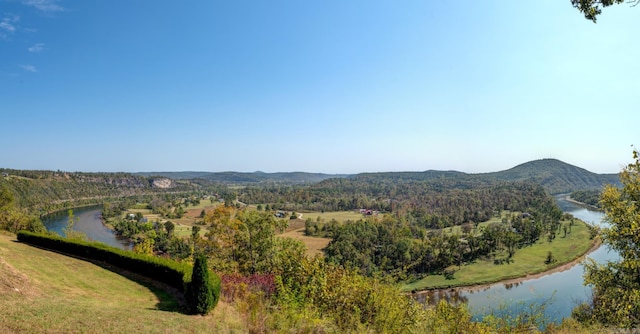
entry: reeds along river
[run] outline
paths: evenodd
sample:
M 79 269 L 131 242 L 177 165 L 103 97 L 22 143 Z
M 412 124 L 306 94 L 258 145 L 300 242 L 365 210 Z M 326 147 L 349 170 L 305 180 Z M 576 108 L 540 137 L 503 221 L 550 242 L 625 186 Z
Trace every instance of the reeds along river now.
M 514 314 L 520 311 L 534 309 L 544 304 L 546 318 L 550 321 L 558 323 L 564 318 L 569 317 L 573 308 L 583 301 L 587 301 L 591 293 L 591 288 L 583 285 L 583 264 L 578 264 L 564 271 L 551 273 L 538 278 L 511 283 L 497 283 L 481 289 L 465 288 L 430 291 L 415 297 L 420 301 L 432 303 L 444 299 L 454 302 L 462 302 L 467 303 L 476 320 L 480 320 L 485 315 L 492 313 L 498 315 L 503 314 Z M 557 203 L 562 210 L 590 224 L 603 225 L 604 216 L 602 212 L 590 210 L 565 200 L 566 195 L 556 197 Z M 587 256 L 599 263 L 619 259 L 618 254 L 609 250 L 606 246 L 602 246 Z
M 75 222 L 73 226 L 74 230 L 84 233 L 90 240 L 102 242 L 111 246 L 123 249 L 131 249 L 132 245 L 128 240 L 119 238 L 115 233 L 104 225 L 101 219 L 101 206 L 93 206 L 73 209 L 73 213 Z M 69 224 L 69 219 L 68 210 L 64 210 L 46 216 L 42 219 L 45 226 L 48 230 L 64 236 L 64 228 Z

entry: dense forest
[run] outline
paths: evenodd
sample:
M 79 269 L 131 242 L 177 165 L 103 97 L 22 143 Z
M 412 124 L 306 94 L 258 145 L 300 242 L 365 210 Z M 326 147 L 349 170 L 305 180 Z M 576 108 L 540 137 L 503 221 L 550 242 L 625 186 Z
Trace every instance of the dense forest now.
M 487 221 L 496 211 L 507 210 L 515 210 L 524 211 L 528 208 L 550 201 L 543 188 L 532 183 L 510 182 L 492 182 L 471 177 L 465 178 L 434 177 L 430 180 L 408 180 L 378 177 L 372 177 L 368 174 L 346 179 L 331 179 L 306 187 L 247 187 L 239 191 L 238 199 L 242 202 L 251 204 L 260 203 L 269 203 L 279 209 L 294 211 L 338 211 L 364 209 L 388 213 L 392 213 L 397 217 L 404 217 L 413 224 L 426 228 L 440 228 L 469 223 Z

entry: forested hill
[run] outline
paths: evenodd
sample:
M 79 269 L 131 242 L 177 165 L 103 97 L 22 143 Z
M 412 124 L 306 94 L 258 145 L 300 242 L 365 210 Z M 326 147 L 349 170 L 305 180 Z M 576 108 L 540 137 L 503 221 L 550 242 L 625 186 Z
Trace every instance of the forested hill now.
M 479 176 L 490 177 L 506 181 L 529 181 L 543 186 L 550 194 L 568 193 L 579 190 L 599 189 L 608 184 L 619 185 L 619 178 L 618 174 L 597 174 L 584 169 L 561 161 L 556 159 L 542 159 L 525 163 L 504 171 L 492 173 L 478 174 Z
M 43 171 L 0 169 L 0 187 L 8 189 L 13 195 L 19 206 L 46 212 L 57 210 L 72 205 L 96 204 L 106 199 L 157 193 L 193 191 L 201 187 L 197 184 L 187 181 L 177 181 L 162 177 L 146 177 L 124 173 L 89 173 L 54 171 Z
M 525 163 L 504 171 L 488 173 L 471 174 L 454 171 L 443 171 L 405 172 L 369 173 L 360 173 L 349 178 L 360 182 L 368 182 L 375 184 L 389 182 L 399 184 L 420 181 L 436 181 L 463 188 L 500 181 L 509 181 L 530 182 L 540 185 L 551 194 L 568 193 L 579 190 L 600 190 L 604 185 L 609 184 L 619 185 L 618 174 L 597 174 L 561 161 L 556 159 L 543 159 Z M 329 180 L 323 182 L 341 184 L 336 180 Z
M 170 178 L 175 180 L 186 179 L 201 179 L 226 184 L 237 184 L 235 185 L 268 183 L 269 184 L 294 184 L 315 183 L 332 178 L 343 178 L 349 176 L 345 174 L 328 174 L 318 173 L 296 172 L 279 172 L 275 173 L 255 172 L 248 173 L 246 172 L 207 172 L 187 171 L 185 172 L 140 172 L 134 174 L 144 176 L 160 176 Z

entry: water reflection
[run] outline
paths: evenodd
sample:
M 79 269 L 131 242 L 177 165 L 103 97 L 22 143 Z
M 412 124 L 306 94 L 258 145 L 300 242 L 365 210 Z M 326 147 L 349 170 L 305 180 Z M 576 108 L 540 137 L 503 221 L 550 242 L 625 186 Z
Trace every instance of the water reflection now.
M 452 304 L 457 305 L 461 303 L 468 303 L 468 297 L 459 289 L 440 289 L 438 290 L 429 290 L 420 292 L 415 294 L 414 298 L 421 303 L 425 304 L 434 305 L 438 304 L 442 299 Z
M 510 290 L 515 287 L 517 287 L 523 283 L 519 282 L 515 282 L 513 283 L 505 283 L 504 286 L 506 290 Z
M 84 233 L 90 240 L 99 241 L 111 246 L 123 249 L 131 249 L 131 243 L 127 240 L 119 238 L 116 234 L 102 223 L 101 216 L 101 206 L 92 206 L 90 207 L 77 208 L 72 210 L 76 221 L 72 229 Z M 64 210 L 48 215 L 43 218 L 43 222 L 45 226 L 49 231 L 54 232 L 60 235 L 64 235 L 64 229 L 68 224 L 68 211 Z

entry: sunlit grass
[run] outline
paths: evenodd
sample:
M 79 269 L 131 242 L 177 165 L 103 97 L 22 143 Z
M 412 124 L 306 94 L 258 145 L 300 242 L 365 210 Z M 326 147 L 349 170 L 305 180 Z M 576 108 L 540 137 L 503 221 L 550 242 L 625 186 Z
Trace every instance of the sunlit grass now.
M 360 213 L 356 211 L 335 211 L 319 212 L 316 211 L 312 212 L 301 212 L 302 216 L 301 219 L 306 220 L 310 218 L 315 222 L 318 217 L 326 223 L 334 219 L 339 222 L 344 222 L 348 220 L 355 221 L 365 218 L 365 216 Z
M 590 239 L 590 234 L 586 224 L 577 220 L 575 225 L 571 227 L 571 232 L 564 237 L 564 233 L 559 232 L 553 242 L 549 243 L 544 235 L 537 243 L 517 250 L 510 262 L 502 264 L 494 264 L 494 257 L 459 266 L 452 266 L 448 269 L 455 270 L 454 279 L 447 280 L 443 275 L 431 275 L 416 281 L 405 284 L 402 289 L 407 291 L 459 286 L 490 283 L 502 280 L 540 273 L 569 262 L 584 255 L 594 245 L 595 241 Z M 557 261 L 546 265 L 545 260 L 550 250 Z M 496 254 L 495 258 L 504 260 L 507 256 L 506 252 Z
M 76 332 L 109 333 L 115 332 L 122 333 L 244 333 L 246 330 L 235 308 L 221 302 L 211 314 L 205 317 L 185 315 L 179 312 L 176 300 L 164 291 L 147 283 L 137 282 L 91 263 L 16 242 L 14 236 L 0 234 L 0 308 L 0 333 L 69 333 Z
M 292 230 L 279 235 L 281 237 L 288 237 L 294 239 L 299 240 L 303 242 L 307 248 L 307 255 L 314 256 L 318 254 L 323 255 L 323 250 L 328 244 L 332 240 L 328 238 L 312 237 L 304 235 L 304 229 L 298 229 L 296 230 Z

